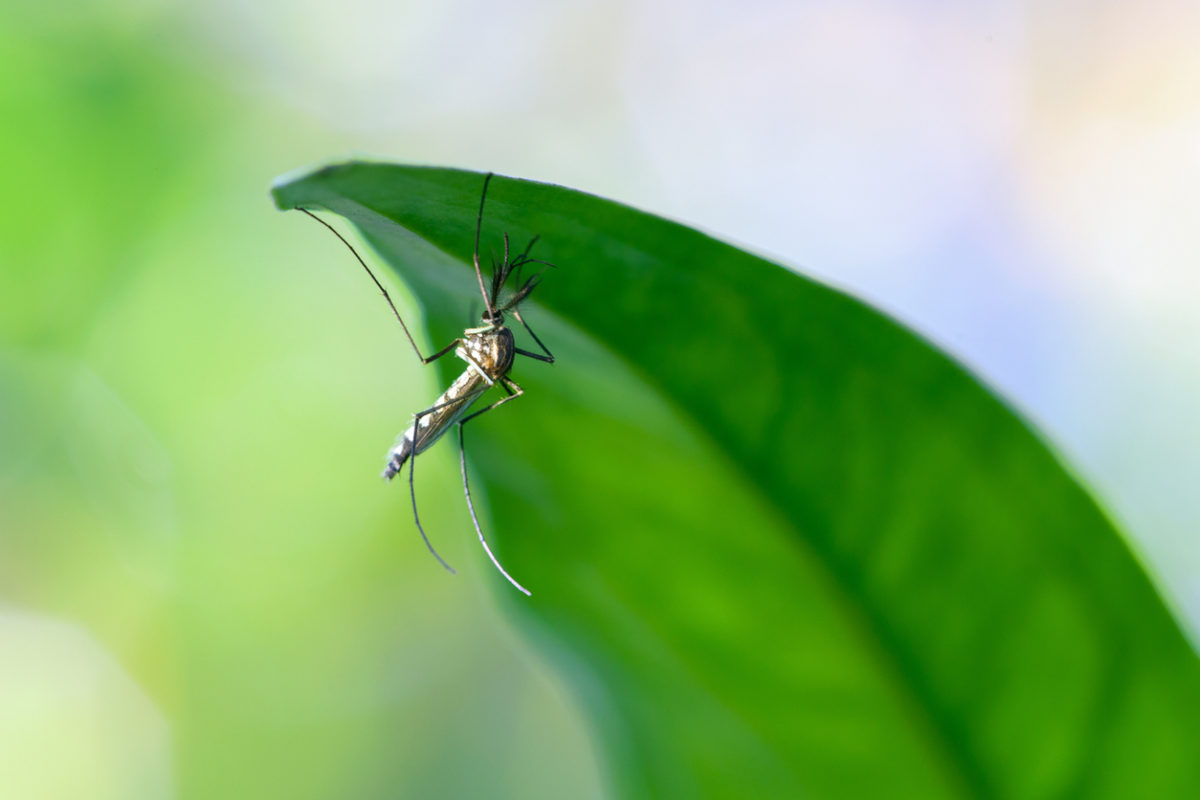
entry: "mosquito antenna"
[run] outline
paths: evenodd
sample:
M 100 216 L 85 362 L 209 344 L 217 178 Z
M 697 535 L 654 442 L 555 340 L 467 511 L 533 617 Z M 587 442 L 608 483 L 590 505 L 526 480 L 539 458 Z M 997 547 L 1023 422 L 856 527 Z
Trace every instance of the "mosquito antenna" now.
M 529 242 L 524 250 L 513 261 L 512 266 L 516 266 L 516 283 L 521 284 L 521 275 L 524 264 L 534 261 L 534 259 L 530 259 L 528 255 L 535 243 L 539 240 L 540 236 L 535 234 Z
M 491 283 L 491 295 L 493 307 L 495 304 L 495 300 L 498 296 L 501 283 L 504 276 L 503 266 L 497 264 L 495 253 L 491 252 L 491 260 L 492 274 Z
M 480 541 L 485 551 L 496 568 L 512 585 L 527 596 L 531 596 L 531 592 L 516 581 L 503 567 L 493 553 L 485 539 L 477 519 L 468 484 L 465 456 L 463 425 L 459 422 L 460 456 L 460 463 L 463 481 L 464 491 L 472 520 Z
M 498 271 L 494 262 L 493 264 L 492 301 L 493 307 L 497 304 L 499 297 L 500 291 L 507 279 L 512 268 L 510 260 L 510 244 L 508 235 L 505 231 L 503 235 L 504 248 L 503 253 L 503 258 Z
M 540 235 L 534 235 L 531 239 L 522 253 L 518 256 L 517 261 L 524 261 L 528 260 L 528 254 L 536 243 L 540 239 Z
M 480 289 L 484 299 L 490 318 L 494 318 L 495 314 L 494 304 L 485 287 L 479 260 L 479 249 L 481 234 L 482 219 L 488 186 L 494 173 L 489 172 L 485 177 L 479 207 L 473 257 L 473 261 Z
M 328 229 L 347 246 L 381 292 L 395 316 L 400 323 L 407 338 L 421 360 L 425 361 L 410 332 L 387 291 L 373 272 L 353 247 L 340 232 L 328 223 L 305 208 L 297 208 L 301 211 L 317 221 Z
M 529 295 L 540 283 L 542 275 L 550 268 L 557 268 L 556 265 L 540 261 L 531 258 L 529 262 L 543 263 L 545 267 L 527 279 L 515 293 L 501 306 L 500 311 L 505 312 L 515 309 L 517 305 L 524 301 Z

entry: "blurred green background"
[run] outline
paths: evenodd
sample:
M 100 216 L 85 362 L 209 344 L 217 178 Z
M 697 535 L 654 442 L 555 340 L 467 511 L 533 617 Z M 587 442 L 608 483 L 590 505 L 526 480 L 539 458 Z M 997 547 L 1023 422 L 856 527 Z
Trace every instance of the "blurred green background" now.
M 2 213 L 0 405 L 0 796 L 12 798 L 599 796 L 598 772 L 572 702 L 493 610 L 455 478 L 452 448 L 429 454 L 421 496 L 429 529 L 462 533 L 438 542 L 464 573 L 452 580 L 432 561 L 412 528 L 406 493 L 377 479 L 384 454 L 414 408 L 426 405 L 436 377 L 420 369 L 378 295 L 335 240 L 319 238 L 310 219 L 277 213 L 266 192 L 273 175 L 346 146 L 311 120 L 245 92 L 238 74 L 199 49 L 181 9 L 96 5 L 84 10 L 5 9 L 0 35 L 0 101 L 6 189 Z
M 887 308 L 961 357 L 1044 426 L 1125 523 L 1177 609 L 1200 620 L 1197 474 L 1200 329 L 1195 313 L 1200 122 L 1188 93 L 1200 71 L 1195 8 L 1159 2 L 1102 10 L 1083 3 L 984 4 L 950 13 L 936 4 L 830 3 L 696 9 L 686 3 L 485 5 L 90 2 L 53 6 L 9 1 L 0 7 L 0 145 L 5 172 L 0 207 L 0 775 L 2 797 L 604 797 L 605 779 L 572 696 L 495 611 L 492 579 L 462 514 L 453 447 L 430 450 L 421 495 L 424 518 L 461 576 L 446 577 L 412 531 L 405 493 L 376 479 L 383 454 L 410 415 L 437 391 L 358 268 L 305 218 L 275 212 L 265 191 L 277 173 L 354 152 L 508 172 L 596 191 L 768 249 Z

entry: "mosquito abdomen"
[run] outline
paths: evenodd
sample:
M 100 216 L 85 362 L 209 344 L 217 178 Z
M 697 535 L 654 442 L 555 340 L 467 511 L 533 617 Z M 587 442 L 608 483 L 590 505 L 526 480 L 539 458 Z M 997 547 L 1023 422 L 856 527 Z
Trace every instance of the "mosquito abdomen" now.
M 381 476 L 390 481 L 402 468 L 405 463 L 412 454 L 412 441 L 406 433 L 398 444 L 389 451 L 387 458 L 387 462 Z

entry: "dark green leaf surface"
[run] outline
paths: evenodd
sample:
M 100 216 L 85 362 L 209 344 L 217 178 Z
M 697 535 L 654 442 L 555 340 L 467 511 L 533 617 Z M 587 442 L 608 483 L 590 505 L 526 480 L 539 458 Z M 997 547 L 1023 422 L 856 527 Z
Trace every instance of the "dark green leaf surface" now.
M 467 426 L 467 446 L 486 531 L 509 570 L 534 592 L 527 600 L 479 562 L 467 579 L 494 582 L 510 613 L 560 667 L 593 719 L 617 795 L 625 797 L 1200 797 L 1200 672 L 1195 655 L 1113 525 L 1028 427 L 960 367 L 916 336 L 862 303 L 690 229 L 602 199 L 556 186 L 494 178 L 484 218 L 484 254 L 499 251 L 505 230 L 518 247 L 540 233 L 535 255 L 556 264 L 527 305 L 527 318 L 560 360 L 553 367 L 520 358 L 512 374 L 528 394 Z M 280 208 L 328 209 L 352 221 L 419 297 L 434 344 L 440 346 L 476 320 L 483 306 L 469 266 L 482 175 L 454 170 L 353 163 L 282 180 L 273 191 Z M 432 537 L 473 536 L 464 511 L 464 529 L 431 531 Z M 462 363 L 444 363 L 443 379 Z

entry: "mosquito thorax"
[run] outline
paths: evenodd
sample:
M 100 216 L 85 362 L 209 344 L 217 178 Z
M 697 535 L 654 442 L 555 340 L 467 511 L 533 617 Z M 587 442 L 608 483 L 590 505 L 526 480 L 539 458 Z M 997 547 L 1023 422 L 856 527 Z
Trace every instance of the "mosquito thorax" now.
M 489 379 L 496 380 L 505 375 L 511 368 L 515 351 L 514 337 L 511 330 L 504 326 L 489 322 L 486 326 L 465 330 L 462 344 L 459 348 L 459 357 L 471 364 L 477 364 L 486 372 Z

